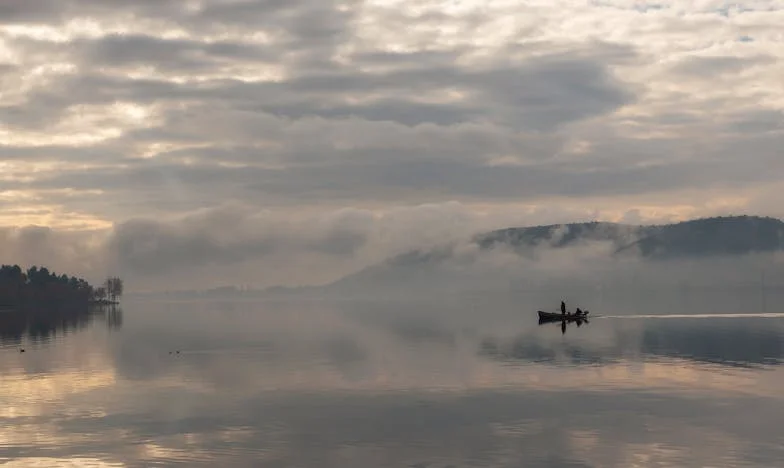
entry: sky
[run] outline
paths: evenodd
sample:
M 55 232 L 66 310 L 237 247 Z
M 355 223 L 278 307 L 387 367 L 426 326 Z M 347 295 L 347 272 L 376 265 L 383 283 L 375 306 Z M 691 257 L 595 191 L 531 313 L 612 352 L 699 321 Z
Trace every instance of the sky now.
M 784 1 L 489 1 L 467 0 L 4 0 L 0 6 L 0 262 L 44 265 L 93 278 L 109 273 L 124 275 L 130 290 L 242 283 L 257 286 L 324 283 L 410 248 L 497 227 L 594 220 L 652 224 L 722 214 L 784 215 L 779 199 L 784 185 L 784 31 Z

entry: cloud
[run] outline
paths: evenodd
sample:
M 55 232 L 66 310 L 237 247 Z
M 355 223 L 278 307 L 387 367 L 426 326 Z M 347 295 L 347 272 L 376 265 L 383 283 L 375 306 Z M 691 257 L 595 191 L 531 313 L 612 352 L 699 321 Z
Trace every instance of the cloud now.
M 714 79 L 717 75 L 728 74 L 737 74 L 755 66 L 762 66 L 771 64 L 776 60 L 770 56 L 753 56 L 747 57 L 717 56 L 713 57 L 707 56 L 705 57 L 690 57 L 683 60 L 674 67 L 674 71 L 681 74 L 707 79 Z
M 130 290 L 188 289 L 206 287 L 212 284 L 245 284 L 255 286 L 319 284 L 334 281 L 342 276 L 414 249 L 432 249 L 455 243 L 463 244 L 478 230 L 502 227 L 521 207 L 510 207 L 508 212 L 478 214 L 471 208 L 456 202 L 381 210 L 349 208 L 303 213 L 257 209 L 253 204 L 229 204 L 190 212 L 173 220 L 163 220 L 146 217 L 134 218 L 108 229 L 85 231 L 81 227 L 67 231 L 42 227 L 4 229 L 4 250 L 0 251 L 6 263 L 45 264 L 52 269 L 86 276 L 96 281 L 109 272 L 124 276 Z M 527 207 L 525 215 L 517 215 L 519 219 L 566 220 L 578 212 L 538 212 Z M 469 248 L 456 258 L 468 259 L 477 254 Z M 497 261 L 487 258 L 485 267 L 491 267 Z
M 97 39 L 89 39 L 76 41 L 70 45 L 82 63 L 88 63 L 95 67 L 126 68 L 131 69 L 138 66 L 152 67 L 165 70 L 170 73 L 184 74 L 209 72 L 223 65 L 231 65 L 234 61 L 253 62 L 265 62 L 275 58 L 269 54 L 269 50 L 258 44 L 229 41 L 223 42 L 219 41 L 206 43 L 199 41 L 183 39 L 167 39 L 144 35 L 115 34 Z
M 578 288 L 601 281 L 611 284 L 634 277 L 651 284 L 676 286 L 680 281 L 701 278 L 710 285 L 720 281 L 736 282 L 745 275 L 757 276 L 766 259 L 731 259 L 732 265 L 670 262 L 659 266 L 639 266 L 634 255 L 615 260 L 609 255 L 620 246 L 597 238 L 566 249 L 550 250 L 550 243 L 525 253 L 505 246 L 485 251 L 471 241 L 475 234 L 506 227 L 594 220 L 602 217 L 635 222 L 671 221 L 667 212 L 659 213 L 655 207 L 603 214 L 590 208 L 578 208 L 568 204 L 543 206 L 514 204 L 501 208 L 449 202 L 388 209 L 344 208 L 303 210 L 259 209 L 253 204 L 231 203 L 168 218 L 177 208 L 177 202 L 149 201 L 159 205 L 160 217 L 135 217 L 106 229 L 85 230 L 91 219 L 51 210 L 49 216 L 62 216 L 71 223 L 57 227 L 6 228 L 3 232 L 4 248 L 0 251 L 5 263 L 38 264 L 98 281 L 106 274 L 118 274 L 125 279 L 129 291 L 203 288 L 218 285 L 246 285 L 255 287 L 316 285 L 330 283 L 348 276 L 346 291 L 364 292 L 389 286 L 393 290 L 404 285 L 421 292 L 468 289 L 505 289 L 514 284 L 553 284 Z M 625 234 L 628 243 L 634 242 L 634 229 Z M 80 197 L 79 193 L 59 195 Z M 351 274 L 362 272 L 359 280 Z M 704 207 L 706 214 L 715 208 Z M 395 257 L 393 264 L 384 263 Z M 23 215 L 35 216 L 35 211 Z
M 76 219 L 88 230 L 115 225 L 114 238 L 154 233 L 174 257 L 201 249 L 194 262 L 228 264 L 246 247 L 255 257 L 266 253 L 267 237 L 247 235 L 240 245 L 216 244 L 206 226 L 200 239 L 187 240 L 179 220 L 190 213 L 243 204 L 249 213 L 273 211 L 278 225 L 292 225 L 316 211 L 365 210 L 378 219 L 379 213 L 415 211 L 419 205 L 461 202 L 476 220 L 486 211 L 506 212 L 504 224 L 521 220 L 510 206 L 524 206 L 529 225 L 546 211 L 615 220 L 637 209 L 641 219 L 679 219 L 692 215 L 761 209 L 761 214 L 784 215 L 762 195 L 775 192 L 782 168 L 778 150 L 784 142 L 780 80 L 783 56 L 776 43 L 782 9 L 728 8 L 716 3 L 643 5 L 628 1 L 552 5 L 468 2 L 310 1 L 87 1 L 4 2 L 0 11 L 0 81 L 4 90 L 0 119 L 0 201 L 11 208 L 0 222 L 16 229 L 29 225 L 74 229 Z M 309 253 L 353 255 L 373 244 L 346 218 L 347 228 L 334 228 L 331 240 L 298 238 L 294 243 Z M 137 258 L 166 257 L 125 240 L 122 248 Z
M 44 227 L 31 226 L 23 228 L 0 228 L 0 256 L 3 264 L 19 264 L 25 268 L 34 265 L 48 266 L 51 271 L 81 276 L 91 273 L 105 271 L 105 257 L 102 250 L 106 237 L 106 232 L 65 232 Z
M 174 223 L 162 223 L 149 220 L 132 220 L 117 226 L 109 243 L 110 252 L 116 253 L 118 265 L 131 273 L 150 274 L 154 275 L 210 265 L 231 265 L 269 256 L 295 255 L 310 251 L 319 254 L 349 256 L 365 244 L 368 228 L 369 214 L 358 211 L 342 211 L 302 222 L 294 223 L 239 207 L 230 207 L 214 209 L 188 216 Z

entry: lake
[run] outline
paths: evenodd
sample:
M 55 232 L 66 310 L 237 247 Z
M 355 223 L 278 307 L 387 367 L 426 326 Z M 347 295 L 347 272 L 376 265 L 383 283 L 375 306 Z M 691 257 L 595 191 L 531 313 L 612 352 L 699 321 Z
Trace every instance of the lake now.
M 784 315 L 771 304 L 781 304 L 781 297 L 764 300 L 717 292 L 694 295 L 652 293 L 617 299 L 605 298 L 591 308 L 591 323 L 561 329 L 560 324 L 537 325 L 536 309 L 555 310 L 561 298 L 466 296 L 424 300 L 209 300 L 175 301 L 127 299 L 120 309 L 101 312 L 80 320 L 38 323 L 23 332 L 5 327 L 0 336 L 0 464 L 5 467 L 47 466 L 404 467 L 492 467 L 777 466 L 784 457 L 784 371 Z

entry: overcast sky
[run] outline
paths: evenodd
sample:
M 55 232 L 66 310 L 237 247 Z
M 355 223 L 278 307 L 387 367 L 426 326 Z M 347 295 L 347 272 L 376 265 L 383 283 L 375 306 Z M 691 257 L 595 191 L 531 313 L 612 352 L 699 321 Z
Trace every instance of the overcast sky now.
M 660 222 L 708 215 L 738 213 L 783 216 L 784 136 L 784 1 L 566 1 L 487 0 L 3 0 L 0 4 L 0 239 L 2 262 L 41 262 L 89 276 L 115 270 L 130 276 L 141 289 L 162 285 L 178 269 L 179 285 L 241 282 L 260 285 L 322 282 L 411 246 L 491 227 L 598 219 L 629 222 Z

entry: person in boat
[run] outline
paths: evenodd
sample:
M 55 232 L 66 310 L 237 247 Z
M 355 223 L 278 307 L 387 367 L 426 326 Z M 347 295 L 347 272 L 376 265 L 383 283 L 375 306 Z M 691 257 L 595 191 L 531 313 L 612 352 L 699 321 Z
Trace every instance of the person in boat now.
M 560 307 L 562 315 L 566 315 L 566 309 L 565 302 L 563 301 L 561 301 Z
M 583 318 L 586 318 L 589 312 L 588 310 L 584 310 L 584 311 L 579 308 L 576 308 L 575 316 Z

